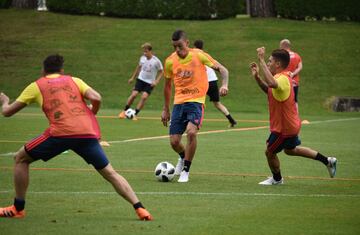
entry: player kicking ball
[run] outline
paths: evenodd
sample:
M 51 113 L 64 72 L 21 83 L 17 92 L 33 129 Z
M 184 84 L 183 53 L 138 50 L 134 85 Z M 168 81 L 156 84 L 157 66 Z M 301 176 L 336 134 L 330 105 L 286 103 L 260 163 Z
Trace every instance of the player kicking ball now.
M 288 155 L 295 156 L 299 156 L 316 160 L 322 162 L 327 168 L 332 179 L 335 176 L 337 159 L 333 157 L 327 157 L 316 151 L 307 147 L 300 146 L 301 142 L 298 136 L 301 127 L 301 123 L 296 105 L 294 91 L 292 88 L 292 81 L 289 75 L 285 70 L 289 64 L 290 58 L 289 53 L 283 49 L 277 49 L 273 51 L 267 64 L 264 59 L 265 53 L 265 47 L 257 48 L 257 52 L 260 66 L 263 71 L 264 77 L 260 79 L 258 65 L 254 62 L 250 64 L 252 74 L 261 89 L 267 94 L 268 98 L 270 117 L 270 129 L 271 133 L 267 141 L 267 148 L 265 152 L 272 176 L 258 184 L 263 185 L 276 185 L 283 184 L 283 178 L 280 169 L 280 162 L 277 154 L 283 150 Z

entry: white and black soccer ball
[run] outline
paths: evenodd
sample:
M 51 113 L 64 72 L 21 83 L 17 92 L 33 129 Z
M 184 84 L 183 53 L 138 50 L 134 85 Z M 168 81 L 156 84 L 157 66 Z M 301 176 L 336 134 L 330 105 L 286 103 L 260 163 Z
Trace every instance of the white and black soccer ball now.
M 171 163 L 167 162 L 161 162 L 156 166 L 155 171 L 155 176 L 159 181 L 166 182 L 170 181 L 174 178 L 175 174 L 175 168 Z
M 130 108 L 126 110 L 125 113 L 126 118 L 131 119 L 133 119 L 135 115 L 136 111 L 133 109 Z

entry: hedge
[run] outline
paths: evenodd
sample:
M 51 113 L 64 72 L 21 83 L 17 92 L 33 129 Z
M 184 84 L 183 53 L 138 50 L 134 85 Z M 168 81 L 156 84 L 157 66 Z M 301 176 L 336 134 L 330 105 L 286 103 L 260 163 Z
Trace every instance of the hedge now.
M 0 8 L 9 8 L 11 4 L 11 0 L 0 0 Z
M 347 20 L 360 21 L 360 15 L 359 11 L 360 7 L 360 1 L 358 0 L 299 0 L 275 0 L 275 8 L 278 15 L 285 18 L 304 20 L 308 17 L 313 18 L 320 20 L 324 18 L 330 18 L 334 17 L 337 20 Z
M 201 20 L 212 19 L 220 19 L 233 17 L 237 14 L 240 0 L 73 0 L 69 1 L 59 0 L 47 0 L 47 6 L 51 11 L 75 14 L 92 14 L 96 15 L 103 14 L 110 16 L 129 18 L 149 18 L 172 19 L 197 19 Z

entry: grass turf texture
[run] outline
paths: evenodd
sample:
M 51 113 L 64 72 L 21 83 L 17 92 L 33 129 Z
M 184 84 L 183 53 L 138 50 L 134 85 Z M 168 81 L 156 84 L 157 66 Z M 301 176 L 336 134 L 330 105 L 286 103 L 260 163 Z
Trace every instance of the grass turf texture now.
M 61 155 L 47 163 L 37 162 L 32 165 L 31 180 L 27 202 L 27 217 L 23 220 L 0 220 L 0 229 L 8 234 L 18 234 L 25 231 L 29 234 L 181 234 L 359 234 L 360 174 L 358 170 L 360 149 L 359 113 L 331 113 L 322 107 L 326 98 L 335 95 L 358 95 L 360 90 L 358 85 L 360 72 L 355 69 L 359 60 L 357 41 L 360 35 L 360 26 L 355 23 L 315 22 L 302 22 L 274 19 L 234 19 L 219 21 L 169 21 L 135 20 L 66 15 L 15 10 L 0 10 L 0 61 L 1 65 L 0 88 L 14 98 L 30 82 L 38 77 L 42 61 L 47 54 L 59 52 L 65 56 L 67 72 L 80 77 L 102 93 L 105 108 L 113 108 L 100 111 L 99 116 L 116 116 L 129 94 L 131 86 L 127 86 L 126 82 L 131 75 L 141 54 L 140 45 L 147 40 L 151 42 L 157 55 L 162 61 L 171 51 L 170 36 L 175 29 L 182 28 L 188 32 L 191 40 L 202 38 L 208 51 L 230 69 L 230 95 L 222 100 L 238 120 L 267 120 L 266 99 L 250 76 L 247 64 L 256 58 L 256 47 L 264 45 L 270 50 L 277 47 L 280 39 L 289 38 L 303 58 L 304 67 L 300 90 L 300 115 L 314 124 L 304 126 L 300 136 L 304 145 L 338 157 L 339 162 L 337 178 L 330 180 L 324 166 L 314 161 L 280 155 L 285 185 L 278 187 L 262 187 L 257 185 L 269 172 L 263 152 L 268 134 L 267 129 L 218 133 L 199 135 L 199 144 L 191 174 L 190 183 L 186 184 L 156 182 L 152 172 L 159 161 L 176 162 L 176 157 L 171 149 L 167 138 L 125 143 L 120 141 L 137 138 L 167 135 L 167 129 L 161 126 L 159 119 L 162 103 L 162 84 L 155 90 L 137 122 L 112 118 L 99 118 L 104 140 L 110 141 L 111 147 L 105 149 L 114 167 L 128 179 L 144 204 L 154 215 L 155 221 L 148 223 L 137 221 L 132 207 L 117 196 L 108 184 L 80 158 L 71 152 Z M 15 152 L 23 143 L 41 133 L 48 123 L 40 114 L 39 109 L 29 108 L 10 119 L 0 118 L 1 131 L 0 146 L 0 206 L 6 206 L 13 201 L 12 168 L 13 161 L 10 152 Z M 205 120 L 202 132 L 226 129 L 227 121 Z M 208 103 L 205 118 L 214 119 L 223 117 Z M 240 121 L 237 128 L 265 126 L 267 122 L 254 122 Z M 313 123 L 317 121 L 356 118 L 350 121 Z

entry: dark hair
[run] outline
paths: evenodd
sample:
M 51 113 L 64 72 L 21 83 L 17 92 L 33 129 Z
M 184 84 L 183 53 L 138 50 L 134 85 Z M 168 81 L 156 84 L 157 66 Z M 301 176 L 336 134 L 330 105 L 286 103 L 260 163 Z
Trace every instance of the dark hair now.
M 183 39 L 187 39 L 186 33 L 182 30 L 176 30 L 172 35 L 172 39 L 173 41 L 177 41 L 181 39 L 181 38 Z
M 203 43 L 204 44 L 202 40 L 196 40 L 194 43 L 195 48 L 201 49 L 202 51 L 203 47 Z
M 54 54 L 56 55 L 49 55 L 43 62 L 43 68 L 45 73 L 50 74 L 48 73 L 53 73 L 60 72 L 63 67 L 64 60 L 62 56 L 58 54 Z
M 284 49 L 276 49 L 272 52 L 272 56 L 276 61 L 280 61 L 281 65 L 281 66 L 283 69 L 287 68 L 290 61 L 290 56 L 288 52 Z

